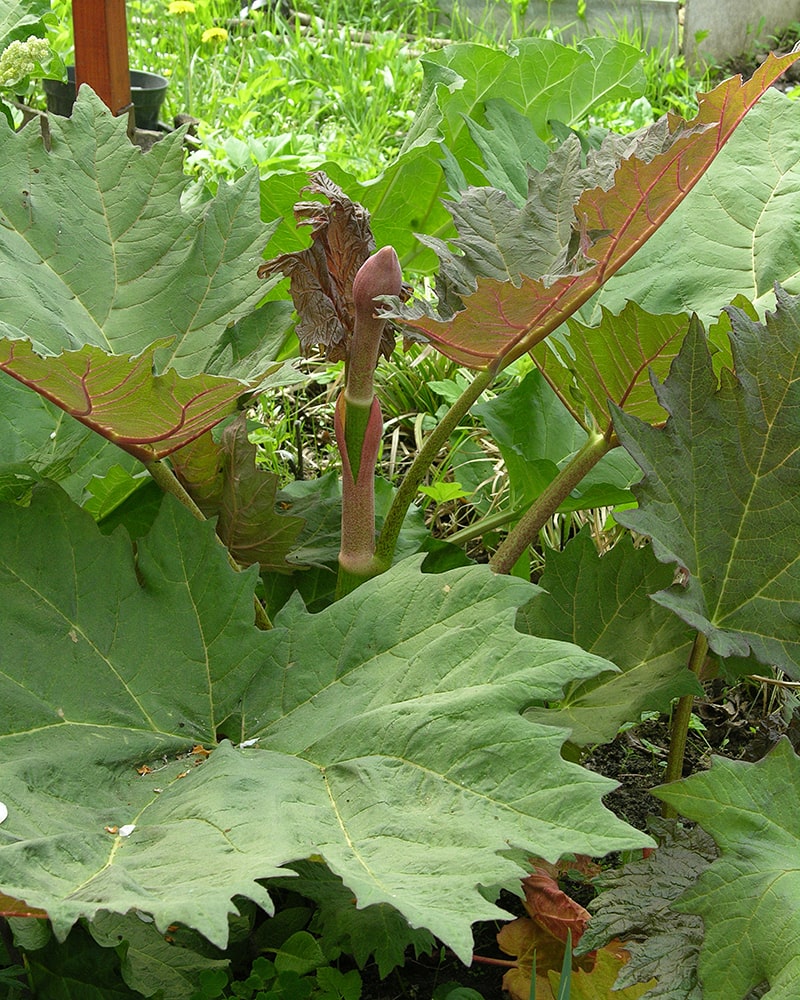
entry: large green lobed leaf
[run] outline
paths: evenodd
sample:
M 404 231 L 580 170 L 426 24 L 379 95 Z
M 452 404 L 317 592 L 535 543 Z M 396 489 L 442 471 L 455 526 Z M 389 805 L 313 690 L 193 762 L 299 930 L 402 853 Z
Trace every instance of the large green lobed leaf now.
M 223 188 L 209 204 L 186 209 L 179 200 L 188 181 L 182 171 L 181 135 L 168 136 L 144 154 L 127 139 L 125 120 L 114 118 L 89 88 L 82 88 L 71 118 L 51 117 L 49 152 L 35 129 L 0 129 L 0 250 L 3 262 L 1 298 L 4 322 L 23 331 L 39 353 L 54 354 L 91 344 L 115 355 L 136 355 L 156 341 L 172 338 L 157 359 L 160 370 L 170 366 L 185 375 L 199 372 L 228 324 L 251 310 L 265 290 L 254 273 L 270 232 L 260 221 L 257 179 L 252 173 L 233 186 Z
M 167 497 L 150 533 L 133 548 L 122 532 L 104 538 L 90 519 L 53 486 L 35 490 L 30 507 L 0 506 L 0 598 L 8 623 L 0 655 L 0 794 L 9 814 L 0 828 L 0 882 L 8 894 L 46 908 L 61 938 L 79 917 L 134 909 L 152 914 L 161 929 L 178 920 L 224 946 L 235 895 L 246 896 L 270 910 L 268 894 L 258 880 L 288 874 L 292 862 L 320 855 L 363 906 L 389 903 L 415 927 L 426 927 L 468 960 L 471 922 L 501 914 L 479 889 L 514 883 L 522 871 L 508 855 L 512 847 L 553 860 L 566 852 L 599 853 L 647 844 L 648 838 L 618 820 L 599 802 L 611 783 L 560 758 L 565 732 L 526 721 L 520 713 L 532 699 L 557 699 L 566 684 L 611 668 L 607 662 L 567 644 L 523 636 L 512 627 L 517 607 L 532 595 L 532 585 L 473 566 L 440 575 L 421 574 L 418 559 L 406 561 L 318 615 L 308 615 L 298 598 L 289 602 L 268 634 L 252 626 L 253 572 L 232 572 L 209 524 L 200 522 Z
M 182 171 L 181 134 L 166 137 L 145 155 L 128 140 L 124 120 L 114 118 L 90 89 L 83 87 L 70 120 L 52 116 L 45 136 L 32 127 L 16 132 L 0 127 L 0 299 L 3 321 L 0 331 L 0 368 L 98 433 L 145 461 L 163 456 L 197 437 L 235 409 L 245 383 L 202 372 L 230 350 L 230 323 L 250 314 L 265 290 L 255 271 L 271 230 L 260 222 L 257 176 L 252 175 L 221 191 L 208 205 L 187 207 L 180 200 L 188 181 Z M 265 374 L 263 351 L 256 350 L 249 364 L 237 361 L 237 376 L 249 381 Z M 28 424 L 23 398 L 21 410 L 9 417 L 12 423 Z M 271 311 L 263 335 L 269 341 L 269 327 L 282 319 Z
M 600 557 L 586 527 L 561 552 L 549 551 L 540 584 L 545 589 L 520 610 L 517 627 L 531 634 L 574 643 L 613 662 L 620 670 L 565 687 L 565 698 L 549 706 L 530 708 L 525 716 L 539 722 L 570 727 L 572 742 L 582 746 L 613 740 L 623 723 L 637 723 L 645 711 L 669 712 L 672 700 L 687 694 L 701 695 L 704 691 L 687 665 L 694 633 L 676 617 L 650 600 L 649 594 L 672 583 L 672 570 L 658 563 L 649 547 L 635 549 L 627 537 Z
M 771 987 L 762 1000 L 794 1000 L 800 992 L 800 865 L 800 832 L 796 821 L 800 812 L 800 761 L 785 736 L 764 759 L 754 764 L 714 757 L 710 771 L 658 788 L 653 792 L 688 818 L 701 824 L 719 846 L 721 855 L 681 897 L 678 908 L 702 916 L 706 930 L 698 964 L 704 1000 L 740 1000 L 766 979 Z
M 600 893 L 591 903 L 592 918 L 577 949 L 582 955 L 615 939 L 624 941 L 631 958 L 620 971 L 616 983 L 618 989 L 657 979 L 648 1000 L 703 1000 L 703 992 L 698 981 L 698 957 L 703 941 L 703 921 L 695 914 L 676 911 L 672 904 L 706 872 L 718 854 L 712 838 L 699 825 L 686 830 L 675 821 L 651 819 L 653 833 L 658 833 L 659 847 L 646 858 L 627 862 L 618 869 L 605 872 L 594 882 Z
M 475 43 L 453 45 L 422 58 L 425 74 L 419 110 L 403 149 L 412 148 L 437 133 L 458 162 L 470 183 L 479 183 L 482 175 L 473 164 L 481 162 L 468 126 L 469 121 L 486 126 L 485 103 L 501 98 L 529 121 L 535 133 L 543 140 L 551 135 L 550 121 L 575 124 L 583 120 L 590 109 L 607 101 L 640 96 L 644 86 L 641 51 L 634 46 L 603 38 L 589 38 L 574 48 L 543 38 L 516 39 L 506 52 Z M 440 195 L 444 193 L 443 180 Z
M 778 307 L 763 326 L 738 310 L 731 310 L 734 374 L 725 369 L 719 387 L 701 324 L 695 320 L 666 381 L 656 389 L 659 402 L 671 415 L 662 431 L 617 410 L 614 423 L 621 441 L 646 474 L 640 486 L 634 488 L 640 508 L 618 514 L 621 523 L 651 537 L 659 560 L 677 565 L 686 581 L 654 595 L 656 600 L 706 635 L 711 649 L 722 656 L 745 656 L 751 651 L 761 663 L 776 665 L 800 678 L 800 422 L 800 301 L 778 290 Z

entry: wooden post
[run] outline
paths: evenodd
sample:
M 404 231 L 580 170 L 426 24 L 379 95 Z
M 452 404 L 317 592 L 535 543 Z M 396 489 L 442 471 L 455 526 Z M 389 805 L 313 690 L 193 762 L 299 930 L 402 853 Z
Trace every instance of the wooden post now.
M 76 91 L 83 82 L 91 87 L 116 116 L 127 112 L 131 106 L 131 102 L 125 0 L 73 0 L 73 13 L 76 77 Z

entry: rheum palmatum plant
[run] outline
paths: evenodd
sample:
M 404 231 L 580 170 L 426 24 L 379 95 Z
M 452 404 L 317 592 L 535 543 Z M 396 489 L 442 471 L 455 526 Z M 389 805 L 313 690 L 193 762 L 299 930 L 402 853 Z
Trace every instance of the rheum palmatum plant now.
M 468 962 L 473 922 L 507 916 L 495 902 L 501 888 L 517 888 L 529 856 L 600 855 L 654 844 L 602 806 L 611 783 L 573 762 L 581 747 L 612 738 L 620 725 L 695 693 L 706 654 L 772 663 L 797 678 L 797 427 L 798 303 L 783 291 L 765 324 L 743 306 L 719 320 L 713 358 L 701 319 L 649 314 L 633 303 L 592 330 L 576 323 L 551 357 L 544 341 L 647 242 L 709 168 L 736 127 L 792 57 L 769 58 L 749 83 L 731 79 L 702 99 L 696 121 L 669 120 L 634 137 L 612 137 L 585 162 L 578 143 L 564 142 L 537 170 L 507 171 L 508 189 L 472 186 L 450 205 L 457 233 L 450 244 L 424 237 L 441 256 L 438 312 L 402 306 L 395 254 L 375 249 L 367 216 L 325 177 L 311 179 L 330 204 L 301 203 L 296 216 L 311 224 L 312 247 L 257 267 L 274 227 L 261 223 L 259 180 L 251 174 L 203 205 L 185 201 L 179 135 L 141 155 L 92 93 L 81 91 L 71 120 L 51 119 L 49 146 L 32 130 L 0 132 L 0 258 L 2 262 L 0 587 L 5 633 L 0 652 L 0 881 L 7 911 L 45 911 L 59 942 L 80 921 L 103 947 L 123 946 L 165 968 L 163 933 L 177 923 L 225 949 L 234 913 L 275 912 L 271 889 L 289 884 L 311 900 L 361 963 L 374 953 L 383 969 L 401 960 L 405 943 L 428 948 L 434 935 Z M 375 495 L 380 530 L 372 556 L 369 516 L 357 538 L 339 537 L 340 494 L 332 478 L 285 486 L 258 468 L 242 414 L 255 394 L 297 376 L 275 363 L 291 307 L 277 299 L 276 272 L 290 276 L 300 339 L 351 357 L 337 420 L 346 458 L 342 496 L 361 491 L 377 437 L 371 373 L 395 336 L 377 297 L 409 328 L 476 373 L 465 393 L 429 435 L 395 495 Z M 717 943 L 723 923 L 708 901 L 722 881 L 738 948 L 724 992 L 700 956 L 704 996 L 728 1000 L 767 978 L 784 997 L 795 967 L 796 885 L 785 860 L 797 846 L 783 817 L 800 803 L 800 761 L 784 744 L 758 765 L 721 764 L 660 794 L 711 831 L 723 851 L 686 901 Z M 509 361 L 531 353 L 538 369 L 510 391 L 512 414 L 567 446 L 544 489 L 521 512 L 490 566 L 464 565 L 423 573 L 425 533 L 407 513 L 425 470 L 462 415 Z M 506 572 L 534 537 L 536 521 L 574 499 L 587 481 L 605 497 L 621 444 L 646 475 L 635 491 L 639 506 L 618 518 L 652 539 L 652 548 L 622 542 L 600 560 L 585 534 L 547 563 L 541 589 Z M 776 879 L 775 857 L 789 874 L 768 930 L 751 918 Z M 502 393 L 479 409 L 498 441 L 511 437 Z M 541 465 L 516 441 L 506 451 L 508 468 L 523 478 Z M 352 350 L 363 320 L 380 339 L 354 364 Z M 341 549 L 346 572 L 336 600 L 331 570 Z M 736 845 L 752 840 L 764 847 L 741 858 Z M 351 575 L 346 556 L 357 549 L 364 557 Z

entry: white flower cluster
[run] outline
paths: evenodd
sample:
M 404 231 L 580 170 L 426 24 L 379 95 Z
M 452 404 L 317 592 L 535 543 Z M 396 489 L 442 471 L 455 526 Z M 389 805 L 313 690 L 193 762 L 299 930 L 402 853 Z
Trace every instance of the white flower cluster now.
M 8 87 L 23 79 L 34 71 L 37 65 L 46 61 L 50 54 L 50 48 L 47 40 L 31 35 L 26 41 L 13 40 L 0 56 L 0 87 Z

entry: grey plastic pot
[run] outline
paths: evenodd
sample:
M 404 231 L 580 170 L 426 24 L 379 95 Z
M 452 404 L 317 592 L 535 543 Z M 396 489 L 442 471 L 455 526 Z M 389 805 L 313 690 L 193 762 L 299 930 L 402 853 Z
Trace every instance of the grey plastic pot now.
M 134 105 L 135 120 L 137 128 L 151 130 L 158 128 L 159 116 L 169 82 L 160 75 L 142 71 L 130 70 L 130 76 L 132 101 Z M 68 82 L 46 79 L 42 81 L 46 98 L 47 110 L 52 113 L 69 117 L 76 97 L 75 78 L 75 68 L 71 66 L 67 68 Z

